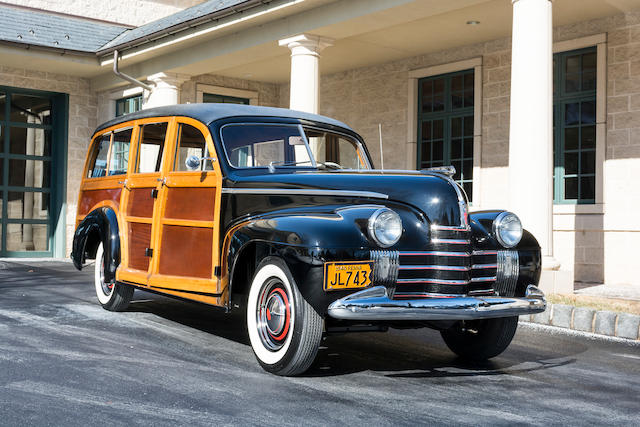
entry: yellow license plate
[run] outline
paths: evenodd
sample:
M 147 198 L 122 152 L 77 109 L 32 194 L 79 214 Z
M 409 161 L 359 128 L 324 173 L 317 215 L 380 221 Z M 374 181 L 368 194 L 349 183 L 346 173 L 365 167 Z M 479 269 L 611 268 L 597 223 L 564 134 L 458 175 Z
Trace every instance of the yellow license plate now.
M 372 269 L 373 263 L 369 261 L 361 262 L 329 262 L 324 264 L 324 288 L 326 291 L 347 289 L 364 288 L 372 284 Z

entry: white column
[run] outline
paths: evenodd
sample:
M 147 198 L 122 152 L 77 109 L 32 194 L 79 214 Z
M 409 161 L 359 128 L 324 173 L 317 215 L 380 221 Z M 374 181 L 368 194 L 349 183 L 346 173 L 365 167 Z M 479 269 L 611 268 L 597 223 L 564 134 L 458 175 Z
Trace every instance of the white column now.
M 319 52 L 325 48 L 332 45 L 333 40 L 317 36 L 305 34 L 304 34 L 280 40 L 279 45 L 288 47 L 291 51 L 290 103 L 290 109 L 313 113 L 318 113 L 319 107 Z
M 151 92 L 145 91 L 143 97 L 143 104 L 142 108 L 144 109 L 167 105 L 179 104 L 180 85 L 190 79 L 190 75 L 178 73 L 161 72 L 148 76 L 148 80 L 153 82 L 154 87 Z
M 524 227 L 531 231 L 541 244 L 543 259 L 543 268 L 556 270 L 560 266 L 553 258 L 552 224 L 553 194 L 553 141 L 552 128 L 553 124 L 552 31 L 552 0 L 513 0 L 513 14 L 510 129 L 509 148 L 509 199 L 510 209 L 520 217 Z

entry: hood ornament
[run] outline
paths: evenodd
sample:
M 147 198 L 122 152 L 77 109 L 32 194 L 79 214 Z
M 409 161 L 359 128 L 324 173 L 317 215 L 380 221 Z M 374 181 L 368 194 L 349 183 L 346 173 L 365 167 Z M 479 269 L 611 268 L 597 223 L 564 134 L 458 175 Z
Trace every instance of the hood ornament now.
M 456 172 L 455 166 L 449 165 L 447 166 L 440 166 L 421 169 L 422 172 L 434 172 L 446 175 L 447 176 L 452 177 Z

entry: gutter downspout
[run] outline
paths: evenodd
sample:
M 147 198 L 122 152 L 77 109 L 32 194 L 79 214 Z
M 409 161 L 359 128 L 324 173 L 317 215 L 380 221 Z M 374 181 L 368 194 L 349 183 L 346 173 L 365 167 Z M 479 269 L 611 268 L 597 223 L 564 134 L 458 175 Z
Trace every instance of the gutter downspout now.
M 153 90 L 154 86 L 149 85 L 138 80 L 124 73 L 120 72 L 118 68 L 119 54 L 118 49 L 114 50 L 113 71 L 117 76 L 129 82 L 150 92 Z

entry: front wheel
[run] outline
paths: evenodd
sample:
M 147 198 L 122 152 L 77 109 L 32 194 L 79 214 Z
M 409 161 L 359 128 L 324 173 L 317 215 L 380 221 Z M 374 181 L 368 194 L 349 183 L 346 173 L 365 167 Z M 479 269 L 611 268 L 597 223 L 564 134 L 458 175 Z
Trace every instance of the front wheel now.
M 113 282 L 105 282 L 105 268 L 103 243 L 100 243 L 96 252 L 94 276 L 94 282 L 97 297 L 103 308 L 110 311 L 122 311 L 127 308 L 132 298 L 134 292 L 134 288 L 124 284 Z
M 486 319 L 472 321 L 460 322 L 451 328 L 441 331 L 441 335 L 449 349 L 462 358 L 473 361 L 481 361 L 489 359 L 502 353 L 510 344 L 515 334 L 518 323 L 518 317 Z
M 259 265 L 253 278 L 247 301 L 247 328 L 252 348 L 259 363 L 267 371 L 278 375 L 289 376 L 300 374 L 306 371 L 315 359 L 323 333 L 323 319 L 303 298 L 288 268 L 282 259 L 275 257 L 267 257 Z

